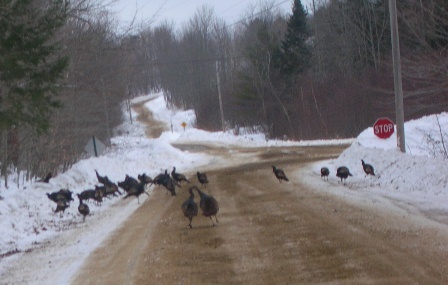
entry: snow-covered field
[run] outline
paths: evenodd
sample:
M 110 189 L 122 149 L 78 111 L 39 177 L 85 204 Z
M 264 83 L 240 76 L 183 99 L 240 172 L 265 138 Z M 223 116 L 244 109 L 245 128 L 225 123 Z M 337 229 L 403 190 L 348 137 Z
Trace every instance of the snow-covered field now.
M 156 98 L 144 104 L 154 113 L 156 119 L 165 122 L 170 131 L 164 132 L 159 139 L 147 139 L 144 134 L 144 126 L 134 119 L 132 125 L 128 120 L 115 132 L 121 134 L 113 138 L 111 147 L 101 156 L 83 160 L 74 165 L 72 169 L 51 179 L 50 183 L 26 182 L 16 178 L 9 181 L 10 189 L 0 188 L 0 284 L 34 284 L 70 284 L 69 280 L 89 254 L 123 221 L 139 206 L 135 198 L 124 200 L 120 198 L 106 199 L 100 207 L 89 203 L 91 213 L 84 222 L 77 210 L 78 200 L 73 201 L 62 217 L 52 211 L 56 205 L 45 195 L 65 187 L 76 193 L 99 186 L 94 170 L 116 182 L 124 180 L 126 174 L 136 177 L 143 172 L 152 177 L 166 169 L 171 170 L 174 165 L 179 172 L 185 173 L 209 164 L 214 158 L 206 155 L 182 151 L 173 147 L 170 143 L 182 143 L 199 142 L 222 146 L 228 145 L 246 147 L 271 147 L 340 144 L 353 143 L 336 159 L 314 163 L 301 178 L 312 187 L 347 199 L 364 200 L 386 199 L 396 204 L 407 205 L 421 211 L 445 216 L 448 211 L 447 198 L 448 170 L 447 161 L 443 156 L 442 136 L 447 141 L 448 113 L 443 113 L 408 122 L 405 126 L 407 154 L 397 151 L 395 135 L 385 141 L 374 136 L 372 128 L 365 129 L 355 140 L 307 141 L 299 142 L 268 140 L 261 134 L 245 134 L 236 136 L 231 132 L 225 133 L 221 132 L 211 133 L 196 129 L 194 114 L 191 110 L 167 110 L 163 97 L 156 94 L 135 99 L 135 102 Z M 343 186 L 335 175 L 337 166 L 346 165 L 354 176 L 347 179 L 347 184 Z M 361 158 L 375 167 L 376 177 L 366 176 L 361 166 Z M 320 180 L 320 169 L 324 165 L 330 169 L 329 181 Z M 148 197 L 142 194 L 141 202 Z M 47 245 L 44 253 L 41 245 Z M 186 122 L 185 130 L 181 125 Z

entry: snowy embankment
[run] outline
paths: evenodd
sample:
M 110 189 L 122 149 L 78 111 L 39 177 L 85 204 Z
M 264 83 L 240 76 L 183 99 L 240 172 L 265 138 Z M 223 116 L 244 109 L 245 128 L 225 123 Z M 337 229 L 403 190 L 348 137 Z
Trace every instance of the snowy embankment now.
M 448 113 L 444 113 L 437 115 L 426 116 L 417 120 L 413 120 L 405 123 L 405 131 L 406 153 L 400 152 L 396 146 L 396 134 L 388 139 L 381 139 L 375 136 L 372 128 L 368 128 L 359 135 L 351 145 L 337 159 L 319 162 L 312 165 L 311 173 L 317 178 L 320 174 L 320 167 L 325 166 L 331 170 L 329 183 L 339 187 L 333 188 L 326 187 L 321 183 L 317 183 L 322 189 L 326 189 L 333 194 L 342 196 L 348 199 L 369 199 L 374 202 L 377 197 L 386 198 L 401 207 L 409 206 L 418 211 L 424 212 L 440 221 L 448 222 L 448 163 L 442 142 L 447 143 L 448 135 L 446 128 L 448 124 Z M 344 187 L 336 176 L 336 169 L 340 166 L 347 166 L 354 176 L 348 178 Z M 374 166 L 376 176 L 366 176 L 362 167 L 361 159 Z M 442 125 L 442 130 L 438 128 Z

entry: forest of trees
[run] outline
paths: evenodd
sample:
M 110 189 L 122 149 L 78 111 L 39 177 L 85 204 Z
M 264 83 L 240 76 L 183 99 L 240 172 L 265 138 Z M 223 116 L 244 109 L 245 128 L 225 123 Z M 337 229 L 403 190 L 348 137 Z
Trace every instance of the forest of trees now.
M 212 8 L 203 5 L 180 30 L 170 23 L 133 27 L 126 32 L 117 32 L 117 22 L 98 0 L 0 0 L 0 174 L 4 179 L 13 171 L 24 173 L 22 179 L 30 179 L 64 171 L 85 155 L 84 147 L 93 134 L 109 146 L 114 129 L 123 119 L 123 110 L 130 98 L 155 91 L 163 91 L 169 105 L 194 110 L 197 117 L 197 127 L 209 130 L 235 129 L 246 127 L 263 132 L 270 138 L 287 138 L 295 140 L 354 137 L 381 116 L 396 117 L 391 54 L 390 25 L 387 0 L 314 0 L 312 7 L 304 7 L 300 0 L 294 0 L 289 14 L 280 13 L 277 2 L 261 2 L 232 24 L 218 18 Z M 448 3 L 444 0 L 397 0 L 405 110 L 405 120 L 448 110 Z M 218 89 L 222 99 L 221 113 Z

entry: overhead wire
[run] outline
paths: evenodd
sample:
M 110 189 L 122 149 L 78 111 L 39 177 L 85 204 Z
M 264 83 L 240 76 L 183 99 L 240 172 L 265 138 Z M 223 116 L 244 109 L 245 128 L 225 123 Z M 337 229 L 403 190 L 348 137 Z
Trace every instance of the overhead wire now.
M 263 13 L 265 11 L 260 11 L 254 14 L 241 19 L 232 23 L 227 25 L 227 27 L 230 27 L 235 25 L 239 23 L 241 23 L 253 17 L 255 17 Z M 275 8 L 286 3 L 286 2 L 290 2 L 292 0 L 285 0 L 272 6 L 271 8 Z

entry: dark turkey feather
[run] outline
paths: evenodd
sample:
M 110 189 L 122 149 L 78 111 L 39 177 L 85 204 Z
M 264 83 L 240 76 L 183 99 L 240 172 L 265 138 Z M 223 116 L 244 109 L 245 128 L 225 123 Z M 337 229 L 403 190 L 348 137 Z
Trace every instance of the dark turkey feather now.
M 198 171 L 197 174 L 198 181 L 200 182 L 203 187 L 206 187 L 206 183 L 207 184 L 209 183 L 208 178 L 206 174 L 207 173 L 202 173 Z
M 284 171 L 282 169 L 276 168 L 274 165 L 273 167 L 272 165 L 273 171 L 276 177 L 279 181 L 281 184 L 282 180 L 286 181 L 290 181 L 289 180 L 286 176 Z
M 347 167 L 343 166 L 342 166 L 337 169 L 337 171 L 336 176 L 340 178 L 342 183 L 343 181 L 344 183 L 343 179 L 345 179 L 346 180 L 348 176 L 352 176 L 352 175 Z
M 176 182 L 179 186 L 181 182 L 184 181 L 188 183 L 190 183 L 189 181 L 184 174 L 178 173 L 177 174 L 176 169 L 174 166 L 173 169 L 171 173 L 171 175 L 175 182 Z
M 184 215 L 189 219 L 189 227 L 192 228 L 191 222 L 192 222 L 193 217 L 197 216 L 198 212 L 198 206 L 196 202 L 194 200 L 194 195 L 192 190 L 195 188 L 190 188 L 189 190 L 190 196 L 187 200 L 183 202 L 182 207 L 181 206 Z
M 88 205 L 84 204 L 82 199 L 79 199 L 79 200 L 80 203 L 78 207 L 78 211 L 83 217 L 83 221 L 85 221 L 85 217 L 90 214 L 90 209 Z M 79 194 L 78 193 L 78 198 L 79 198 Z
M 219 222 L 216 216 L 219 210 L 219 206 L 217 201 L 213 196 L 205 194 L 205 193 L 201 191 L 198 187 L 194 186 L 190 189 L 196 189 L 200 197 L 200 201 L 199 205 L 202 212 L 204 216 L 209 217 L 212 222 L 213 226 L 215 226 L 215 225 L 212 219 L 212 216 L 215 216 L 216 222 L 219 223 Z
M 364 160 L 361 160 L 362 162 L 363 169 L 366 174 L 369 175 L 375 176 L 374 169 L 372 165 L 368 164 L 365 163 Z
M 322 167 L 321 170 L 321 179 L 323 176 L 323 178 L 328 180 L 328 177 L 330 173 L 329 169 L 326 167 Z

